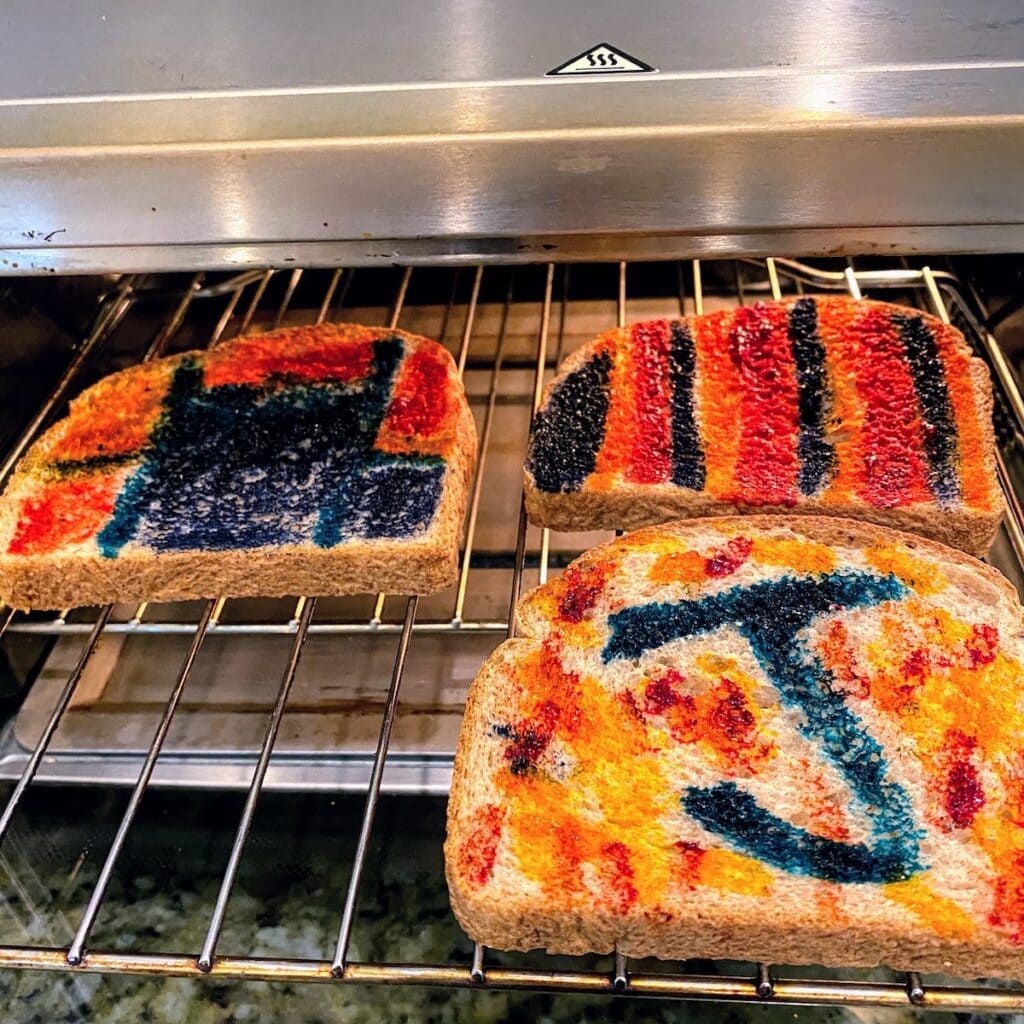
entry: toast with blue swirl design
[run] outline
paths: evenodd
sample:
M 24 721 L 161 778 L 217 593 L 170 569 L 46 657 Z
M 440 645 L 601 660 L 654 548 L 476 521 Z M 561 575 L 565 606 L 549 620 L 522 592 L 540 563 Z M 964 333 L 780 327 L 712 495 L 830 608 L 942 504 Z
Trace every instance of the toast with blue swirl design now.
M 445 859 L 453 907 L 470 936 L 492 947 L 684 958 L 703 957 L 941 971 L 967 976 L 1024 976 L 1024 623 L 1017 593 L 997 571 L 960 552 L 911 535 L 844 519 L 751 516 L 681 522 L 635 532 L 586 553 L 560 576 L 528 594 L 517 607 L 521 635 L 499 646 L 472 686 L 454 771 Z

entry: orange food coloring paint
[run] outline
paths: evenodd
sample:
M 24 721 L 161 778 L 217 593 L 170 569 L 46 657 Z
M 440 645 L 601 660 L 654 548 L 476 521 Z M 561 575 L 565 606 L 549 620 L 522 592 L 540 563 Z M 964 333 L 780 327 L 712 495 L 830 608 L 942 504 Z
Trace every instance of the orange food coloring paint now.
M 721 311 L 694 320 L 692 333 L 696 352 L 698 411 L 706 467 L 705 490 L 713 497 L 726 500 L 735 492 L 734 479 L 740 441 L 742 389 L 739 371 L 731 352 L 730 337 L 731 311 Z
M 678 582 L 687 583 L 700 583 L 707 578 L 704 556 L 695 551 L 684 551 L 682 552 L 671 552 L 658 557 L 648 571 L 648 576 L 653 582 L 667 584 Z
M 957 426 L 959 455 L 959 479 L 965 503 L 981 509 L 992 509 L 993 499 L 987 455 L 989 444 L 982 428 L 975 396 L 975 388 L 970 353 L 950 325 L 940 324 L 935 327 L 934 338 L 944 366 L 945 379 Z
M 135 367 L 131 373 L 117 375 L 97 385 L 97 391 L 85 407 L 73 402 L 72 414 L 46 454 L 47 459 L 51 464 L 111 458 L 140 451 L 148 442 L 150 432 L 159 418 L 172 374 L 171 368 L 164 364 L 156 362 Z
M 632 348 L 628 343 L 628 336 L 624 329 L 611 338 L 605 349 L 613 360 L 609 378 L 610 402 L 605 422 L 604 439 L 596 457 L 594 471 L 587 480 L 587 486 L 599 490 L 608 490 L 626 470 L 632 456 L 636 423 L 635 373 Z

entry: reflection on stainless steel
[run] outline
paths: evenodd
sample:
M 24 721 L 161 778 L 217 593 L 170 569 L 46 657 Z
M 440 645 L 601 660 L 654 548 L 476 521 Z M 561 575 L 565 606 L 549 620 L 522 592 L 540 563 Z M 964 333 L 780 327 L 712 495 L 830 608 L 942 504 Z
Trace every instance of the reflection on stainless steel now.
M 1015 0 L 949 5 L 938 19 L 927 0 L 810 3 L 780 0 L 755 20 L 742 0 L 692 0 L 683 13 L 673 0 L 652 0 L 638 19 L 626 5 L 521 1 L 514 10 L 496 0 L 395 0 L 343 9 L 344 26 L 331 31 L 342 10 L 313 4 L 291 11 L 264 2 L 255 18 L 241 0 L 184 3 L 176 19 L 152 0 L 122 7 L 97 31 L 107 7 L 94 0 L 70 6 L 51 1 L 20 5 L 7 24 L 0 80 L 0 164 L 6 199 L 0 214 L 0 274 L 76 270 L 403 263 L 450 253 L 467 261 L 549 257 L 554 244 L 560 257 L 633 258 L 892 251 L 1021 250 L 1024 226 L 1018 199 L 1024 184 L 1024 123 L 1016 97 L 1024 93 L 1024 29 Z M 661 69 L 654 75 L 545 78 L 545 72 L 598 40 L 607 40 Z M 110 181 L 118 182 L 119 203 L 110 203 Z
M 573 539 L 529 527 L 517 495 L 525 428 L 562 350 L 632 316 L 646 316 L 650 298 L 626 293 L 641 274 L 619 263 L 605 301 L 577 306 L 568 294 L 568 271 L 548 264 L 536 273 L 533 302 L 520 301 L 518 291 L 484 299 L 496 270 L 477 266 L 472 276 L 428 304 L 443 326 L 459 324 L 456 360 L 482 423 L 480 472 L 513 479 L 517 501 L 494 504 L 481 476 L 472 481 L 458 588 L 438 598 L 407 599 L 403 621 L 381 621 L 383 602 L 368 597 L 341 605 L 306 598 L 270 604 L 270 612 L 246 612 L 245 601 L 208 601 L 197 624 L 194 612 L 157 604 L 117 613 L 106 607 L 94 621 L 31 620 L 5 612 L 10 636 L 52 634 L 59 644 L 25 703 L 25 723 L 0 750 L 0 771 L 20 779 L 0 819 L 0 841 L 28 785 L 36 778 L 133 785 L 134 789 L 72 942 L 66 948 L 0 947 L 0 966 L 61 970 L 368 984 L 411 984 L 627 994 L 654 997 L 965 1010 L 1024 1010 L 1024 989 L 928 984 L 912 972 L 899 982 L 842 982 L 825 971 L 810 981 L 784 977 L 784 970 L 763 962 L 737 978 L 636 972 L 618 951 L 607 970 L 512 969 L 485 965 L 486 950 L 477 944 L 468 964 L 420 964 L 349 961 L 348 948 L 381 792 L 444 792 L 455 731 L 399 740 L 406 704 L 436 692 L 418 676 L 426 659 L 443 656 L 475 667 L 494 641 L 515 631 L 511 611 L 526 581 L 546 577 L 549 559 L 571 557 Z M 332 960 L 295 960 L 217 956 L 217 943 L 260 794 L 270 787 L 361 791 L 367 796 Z M 156 785 L 238 787 L 248 791 L 201 950 L 172 955 L 90 950 L 87 942 L 142 797 Z M 795 289 L 900 290 L 899 298 L 961 320 L 977 350 L 995 366 L 995 340 L 978 326 L 985 316 L 949 273 L 904 268 L 827 270 L 781 258 L 729 266 L 732 295 L 705 288 L 722 273 L 698 262 L 677 268 L 678 284 L 656 309 L 671 316 L 684 305 L 682 282 L 692 282 L 693 309 L 701 312 L 765 294 L 780 299 Z M 295 269 L 287 277 L 269 272 L 236 276 L 228 292 L 193 275 L 180 294 L 167 293 L 168 317 L 142 354 L 156 356 L 186 327 L 199 304 L 212 303 L 210 344 L 248 328 L 325 318 L 344 300 L 352 272 L 322 272 L 324 291 L 307 300 L 307 313 L 290 309 L 314 273 Z M 130 664 L 132 656 L 117 643 L 181 643 L 189 645 L 175 677 L 159 699 L 159 717 L 136 713 L 118 721 L 128 747 L 84 745 L 73 702 L 79 689 L 101 688 L 89 674 L 94 661 Z M 273 700 L 246 717 L 189 695 L 200 685 L 197 653 L 220 642 L 229 654 L 260 666 L 259 644 L 288 644 L 289 655 Z M 343 710 L 341 716 L 300 704 L 299 654 L 327 684 L 364 690 L 338 669 L 338 654 L 314 650 L 317 642 L 343 643 L 362 647 L 361 673 L 377 686 L 385 659 L 391 674 L 386 696 L 370 688 L 372 710 Z M 1008 536 L 994 550 L 995 559 L 1019 583 L 1024 532 L 1014 467 L 1001 457 L 1000 473 L 1008 501 Z M 363 722 L 360 743 L 339 748 L 293 745 L 306 720 L 324 729 L 330 721 Z M 399 275 L 386 320 L 419 329 L 428 312 L 408 301 L 415 275 L 410 267 Z M 1012 415 L 1024 407 L 1012 371 L 996 368 L 997 402 Z M 557 354 L 550 352 L 555 279 L 562 272 Z M 47 415 L 57 410 L 82 368 L 81 360 L 66 373 Z M 516 450 L 505 456 L 506 410 L 517 415 Z M 185 746 L 172 744 L 171 719 L 187 732 Z M 219 662 L 218 686 L 225 685 L 228 657 Z M 306 690 L 301 700 L 314 701 L 327 691 Z M 18 746 L 18 735 L 32 735 L 31 750 Z M 448 717 L 457 725 L 461 690 Z M 433 721 L 422 703 L 414 720 Z M 159 663 L 148 660 L 146 674 L 159 675 Z M 127 291 L 126 315 L 137 298 Z M 484 331 L 493 347 L 480 349 Z

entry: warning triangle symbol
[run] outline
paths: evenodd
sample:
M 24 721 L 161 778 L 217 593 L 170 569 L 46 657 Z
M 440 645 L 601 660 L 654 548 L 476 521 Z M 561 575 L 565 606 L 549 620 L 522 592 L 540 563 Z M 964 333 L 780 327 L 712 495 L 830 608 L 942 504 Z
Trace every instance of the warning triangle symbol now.
M 649 73 L 656 72 L 656 68 L 607 43 L 599 43 L 546 73 L 550 76 L 589 75 L 597 74 Z

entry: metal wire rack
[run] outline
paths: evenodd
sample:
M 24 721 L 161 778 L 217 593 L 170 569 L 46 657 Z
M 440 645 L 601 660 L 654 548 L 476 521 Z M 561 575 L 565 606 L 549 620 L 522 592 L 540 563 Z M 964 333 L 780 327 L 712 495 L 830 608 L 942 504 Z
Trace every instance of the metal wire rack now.
M 495 349 L 483 362 L 488 371 L 487 391 L 480 400 L 480 458 L 470 494 L 458 581 L 449 616 L 418 622 L 418 598 L 406 598 L 400 620 L 385 619 L 385 595 L 376 595 L 371 616 L 359 621 L 316 618 L 317 599 L 299 596 L 285 620 L 259 623 L 224 621 L 225 599 L 205 602 L 196 623 L 176 621 L 144 603 L 122 620 L 109 605 L 85 622 L 73 619 L 67 609 L 43 621 L 0 608 L 0 632 L 85 637 L 76 661 L 0 815 L 1 844 L 103 635 L 117 633 L 187 633 L 191 639 L 81 919 L 67 948 L 0 946 L 0 967 L 82 972 L 320 982 L 523 989 L 730 1001 L 988 1011 L 1024 1011 L 1024 988 L 928 983 L 914 973 L 885 982 L 842 981 L 823 970 L 813 980 L 791 977 L 767 963 L 754 965 L 746 977 L 632 971 L 625 957 L 616 953 L 611 971 L 517 969 L 487 965 L 487 951 L 477 944 L 471 964 L 355 963 L 347 955 L 411 639 L 414 633 L 493 634 L 496 642 L 513 629 L 511 611 L 519 597 L 527 568 L 543 583 L 552 565 L 552 535 L 529 527 L 520 501 L 506 617 L 497 619 L 466 616 L 467 594 L 475 558 L 484 475 L 495 437 L 495 411 L 503 400 L 500 383 L 509 366 L 506 325 L 514 297 L 511 282 L 504 300 Z M 310 635 L 374 633 L 397 635 L 350 879 L 342 900 L 334 956 L 320 960 L 218 956 L 217 947 L 226 912 L 306 640 Z M 129 953 L 90 948 L 91 931 L 203 645 L 212 634 L 241 635 L 289 634 L 290 651 L 249 779 L 244 805 L 201 949 L 180 953 Z M 725 301 L 742 304 L 755 294 L 781 298 L 785 292 L 845 290 L 857 298 L 865 291 L 898 290 L 902 300 L 920 304 L 945 319 L 955 318 L 994 372 L 999 414 L 1009 421 L 1014 438 L 1024 437 L 1024 403 L 1014 373 L 994 337 L 983 326 L 985 311 L 950 272 L 901 265 L 875 269 L 821 269 L 787 259 L 732 262 L 734 288 Z M 206 341 L 211 346 L 251 328 L 293 322 L 290 306 L 306 272 L 296 268 L 288 273 L 276 309 L 259 312 L 276 271 L 251 271 L 209 282 L 198 272 L 181 291 L 166 294 L 168 313 L 140 357 L 148 360 L 166 352 L 197 304 L 225 303 Z M 145 278 L 123 276 L 102 301 L 94 323 L 52 391 L 0 465 L 1 485 L 25 450 L 74 393 L 82 368 L 151 286 Z M 543 266 L 532 356 L 516 365 L 532 374 L 523 414 L 537 408 L 545 379 L 560 359 L 565 341 L 570 267 Z M 457 312 L 462 325 L 453 344 L 460 374 L 470 365 L 482 287 L 491 267 L 471 269 L 467 300 L 458 304 L 454 276 L 440 333 L 445 336 Z M 1004 452 L 997 466 L 1007 505 L 1004 547 L 1024 567 L 1024 518 Z M 704 311 L 706 268 L 696 261 L 678 265 L 678 311 Z M 313 317 L 316 324 L 338 313 L 355 271 L 321 273 L 326 283 Z M 386 323 L 401 325 L 415 271 L 400 271 Z M 630 266 L 618 266 L 613 315 L 620 326 L 627 321 Z

